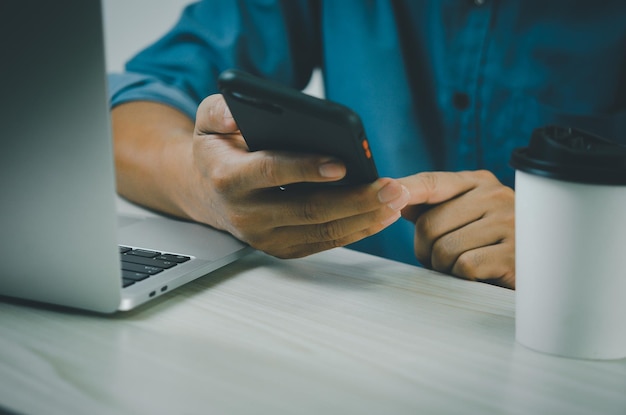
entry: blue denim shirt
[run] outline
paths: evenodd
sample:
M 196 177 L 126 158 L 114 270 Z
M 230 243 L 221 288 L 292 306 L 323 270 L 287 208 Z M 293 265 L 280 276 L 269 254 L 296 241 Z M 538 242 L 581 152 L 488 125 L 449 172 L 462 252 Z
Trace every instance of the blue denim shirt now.
M 607 0 L 600 2 L 573 2 L 569 0 L 424 0 L 410 1 L 374 0 L 297 1 L 293 0 L 207 0 L 188 6 L 177 24 L 168 34 L 127 63 L 127 73 L 109 76 L 112 105 L 134 100 L 154 100 L 174 106 L 193 118 L 197 104 L 207 95 L 217 92 L 216 79 L 221 70 L 236 67 L 303 89 L 315 67 L 323 70 L 326 97 L 351 107 L 362 117 L 380 175 L 398 177 L 429 170 L 489 169 L 508 186 L 513 186 L 514 171 L 507 165 L 512 148 L 525 145 L 534 128 L 552 123 L 581 128 L 626 143 L 626 0 Z M 357 249 L 406 262 L 416 262 L 413 253 L 413 225 L 401 220 L 388 229 L 352 246 Z

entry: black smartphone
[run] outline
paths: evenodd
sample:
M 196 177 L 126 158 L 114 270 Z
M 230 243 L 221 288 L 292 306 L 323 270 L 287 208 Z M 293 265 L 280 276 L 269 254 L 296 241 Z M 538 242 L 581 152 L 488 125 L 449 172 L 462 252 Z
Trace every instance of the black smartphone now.
M 280 150 L 328 155 L 336 157 L 345 163 L 347 172 L 342 180 L 326 184 L 342 185 L 370 183 L 379 177 L 360 117 L 354 111 L 340 104 L 311 96 L 273 81 L 266 80 L 239 70 L 230 69 L 221 73 L 218 80 L 218 86 L 250 150 Z

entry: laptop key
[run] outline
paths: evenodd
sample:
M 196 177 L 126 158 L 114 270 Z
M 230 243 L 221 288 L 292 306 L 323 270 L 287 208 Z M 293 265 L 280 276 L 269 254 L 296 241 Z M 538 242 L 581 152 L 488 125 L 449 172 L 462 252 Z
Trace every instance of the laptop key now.
M 164 253 L 159 256 L 155 257 L 155 259 L 163 260 L 168 261 L 179 263 L 183 263 L 191 259 L 191 258 L 187 256 L 171 254 Z
M 129 255 L 122 255 L 120 260 L 127 262 L 144 265 L 156 267 L 166 269 L 176 266 L 178 264 L 175 262 L 169 261 L 152 258 L 147 258 L 139 256 Z
M 148 274 L 153 275 L 162 272 L 164 268 L 160 268 L 152 266 L 138 264 L 122 261 L 122 270 Z
M 126 279 L 134 281 L 140 281 L 145 279 L 149 277 L 150 275 L 146 273 L 137 272 L 125 270 L 122 270 L 122 275 L 123 279 Z
M 153 258 L 161 254 L 161 252 L 142 249 L 134 249 L 126 253 L 126 255 L 132 255 L 149 258 Z

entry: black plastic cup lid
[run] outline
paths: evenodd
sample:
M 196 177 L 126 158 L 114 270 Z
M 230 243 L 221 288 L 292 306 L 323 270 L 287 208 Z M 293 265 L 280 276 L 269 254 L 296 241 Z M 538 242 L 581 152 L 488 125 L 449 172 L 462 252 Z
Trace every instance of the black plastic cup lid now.
M 514 149 L 511 156 L 510 165 L 517 170 L 528 173 L 561 180 L 582 183 L 619 185 L 626 185 L 626 146 L 617 143 L 574 128 L 552 126 L 548 126 L 534 130 L 528 147 Z

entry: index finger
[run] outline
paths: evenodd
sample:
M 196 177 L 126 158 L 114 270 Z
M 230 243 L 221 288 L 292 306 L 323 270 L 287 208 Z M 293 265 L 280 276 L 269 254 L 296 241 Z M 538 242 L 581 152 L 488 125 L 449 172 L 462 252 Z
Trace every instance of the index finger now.
M 467 192 L 477 187 L 481 181 L 487 179 L 488 172 L 466 172 L 424 172 L 398 179 L 409 191 L 410 194 L 409 205 L 428 204 L 438 204 L 454 198 Z

